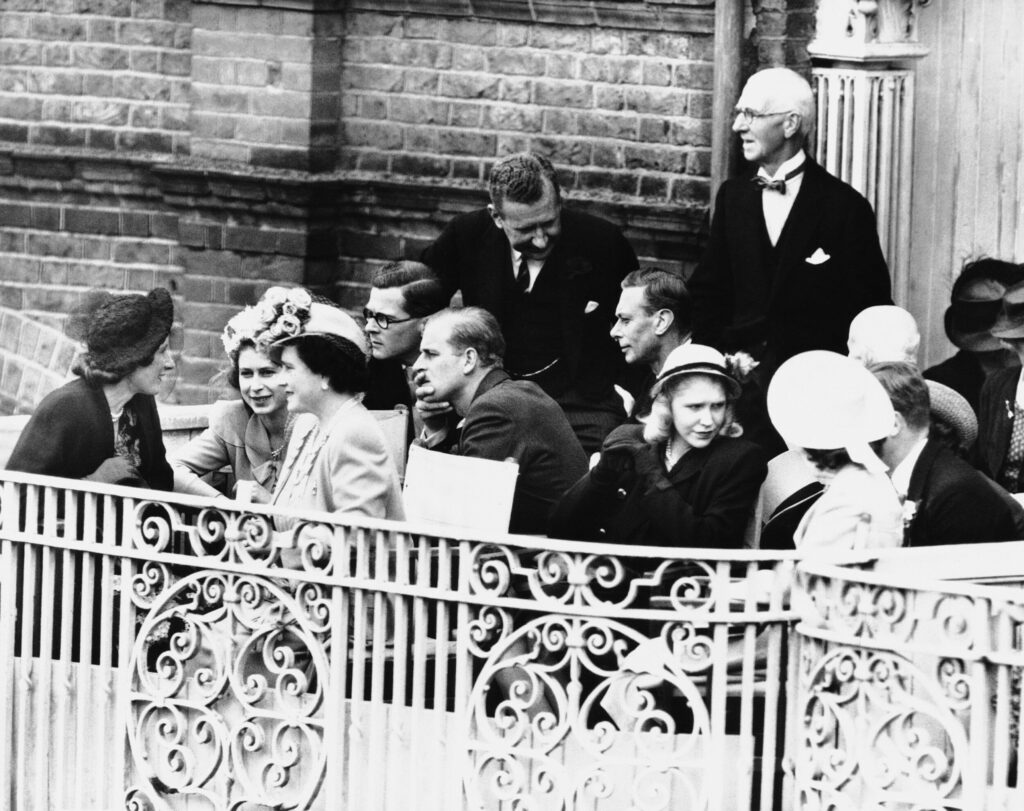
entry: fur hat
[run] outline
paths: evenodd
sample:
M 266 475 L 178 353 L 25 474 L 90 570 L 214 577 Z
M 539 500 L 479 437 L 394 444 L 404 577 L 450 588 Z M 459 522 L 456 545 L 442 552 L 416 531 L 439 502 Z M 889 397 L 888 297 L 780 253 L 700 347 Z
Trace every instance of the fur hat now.
M 104 290 L 90 290 L 83 301 L 71 314 L 65 327 L 66 334 L 84 343 L 85 352 L 81 359 L 83 366 L 93 372 L 99 372 L 120 380 L 155 355 L 159 348 L 169 336 L 174 318 L 172 298 L 165 288 L 156 288 L 146 295 L 136 294 L 114 294 Z

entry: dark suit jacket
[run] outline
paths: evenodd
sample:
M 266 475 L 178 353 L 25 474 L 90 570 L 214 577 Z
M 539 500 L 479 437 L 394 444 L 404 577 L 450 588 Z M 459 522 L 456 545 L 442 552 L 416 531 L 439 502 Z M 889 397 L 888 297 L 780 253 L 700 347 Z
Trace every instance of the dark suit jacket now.
M 917 504 L 915 516 L 905 536 L 905 546 L 916 546 L 1011 540 L 1017 537 L 1017 516 L 1020 506 L 997 485 L 939 443 L 928 440 L 912 472 L 906 499 Z
M 707 447 L 688 451 L 668 473 L 658 457 L 662 448 L 655 449 L 643 441 L 641 426 L 625 425 L 614 430 L 606 439 L 604 448 L 629 441 L 636 470 L 658 471 L 652 476 L 635 476 L 626 471 L 614 482 L 602 483 L 590 472 L 565 495 L 552 517 L 548 533 L 553 537 L 675 547 L 740 548 L 762 483 L 767 475 L 767 456 L 760 447 L 744 440 L 718 437 Z
M 78 377 L 47 395 L 37 407 L 18 440 L 7 465 L 10 470 L 80 479 L 94 472 L 104 460 L 115 455 L 113 426 L 108 404 L 102 389 Z M 173 474 L 166 457 L 158 412 L 153 396 L 137 394 L 128 403 L 138 417 L 139 445 L 141 468 L 139 472 L 147 487 L 170 491 L 173 487 Z M 133 485 L 144 484 L 134 480 L 118 483 Z
M 770 245 L 764 223 L 761 189 L 747 177 L 724 181 L 718 193 L 706 252 L 689 282 L 694 300 L 694 340 L 729 351 L 744 349 L 764 358 L 772 368 L 791 356 L 810 349 L 826 349 L 846 354 L 849 323 L 866 306 L 892 303 L 889 272 L 880 247 L 874 214 L 864 197 L 808 158 L 801 186 L 776 247 L 777 262 L 773 266 L 767 254 Z M 819 250 L 830 258 L 816 265 L 806 261 Z
M 623 277 L 638 266 L 634 251 L 617 227 L 602 219 L 564 207 L 561 213 L 561 234 L 552 253 L 544 263 L 542 274 L 552 274 L 561 282 L 561 372 L 584 398 L 597 399 L 608 396 L 625 366 L 621 352 L 609 335 Z M 483 307 L 493 313 L 504 328 L 505 310 L 504 301 L 508 280 L 512 279 L 511 248 L 503 232 L 496 227 L 486 208 L 458 216 L 452 220 L 435 242 L 424 251 L 421 259 L 438 273 L 450 294 L 461 289 L 464 304 Z
M 514 496 L 510 526 L 512 533 L 539 534 L 545 533 L 551 508 L 587 469 L 587 459 L 561 408 L 533 382 L 512 380 L 504 370 L 494 369 L 482 380 L 466 414 L 456 448 L 459 455 L 501 461 L 513 457 L 520 465 Z
M 992 374 L 983 385 L 979 398 L 978 413 L 979 431 L 976 446 L 977 467 L 992 478 L 997 479 L 1005 461 L 1012 431 L 1012 415 L 1016 398 L 1016 387 L 1021 374 L 1021 367 L 1011 367 Z

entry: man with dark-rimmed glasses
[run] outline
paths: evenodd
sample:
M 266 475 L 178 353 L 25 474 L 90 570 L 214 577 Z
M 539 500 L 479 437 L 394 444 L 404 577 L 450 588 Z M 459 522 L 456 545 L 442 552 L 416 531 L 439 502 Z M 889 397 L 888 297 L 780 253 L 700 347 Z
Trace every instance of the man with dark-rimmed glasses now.
M 370 352 L 370 385 L 363 403 L 369 408 L 386 410 L 401 406 L 411 408 L 414 419 L 410 426 L 410 438 L 423 427 L 418 413 L 422 409 L 429 413 L 451 413 L 447 403 L 416 403 L 409 370 L 419 354 L 420 336 L 424 319 L 445 308 L 450 300 L 437 277 L 429 267 L 417 261 L 402 260 L 389 263 L 378 270 L 371 279 L 370 294 L 363 311 L 365 331 Z

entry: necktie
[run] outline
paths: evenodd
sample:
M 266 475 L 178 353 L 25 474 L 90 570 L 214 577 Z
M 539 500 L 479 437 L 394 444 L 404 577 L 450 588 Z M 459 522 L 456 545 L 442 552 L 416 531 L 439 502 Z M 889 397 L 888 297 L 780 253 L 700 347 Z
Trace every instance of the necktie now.
M 527 260 L 525 256 L 521 256 L 519 262 L 515 277 L 516 287 L 520 293 L 528 293 L 530 284 L 530 274 Z
M 783 179 L 770 180 L 757 173 L 751 180 L 763 190 L 774 191 L 784 195 L 786 192 L 786 182 L 804 171 L 806 161 L 785 175 Z
M 1003 468 L 998 478 L 998 482 L 1011 493 L 1019 492 L 1020 486 L 1020 478 L 1022 463 L 1024 459 L 1024 412 L 1019 405 L 1014 404 L 1013 422 L 1010 440 L 1006 458 Z M 1006 408 L 1009 410 L 1009 403 Z

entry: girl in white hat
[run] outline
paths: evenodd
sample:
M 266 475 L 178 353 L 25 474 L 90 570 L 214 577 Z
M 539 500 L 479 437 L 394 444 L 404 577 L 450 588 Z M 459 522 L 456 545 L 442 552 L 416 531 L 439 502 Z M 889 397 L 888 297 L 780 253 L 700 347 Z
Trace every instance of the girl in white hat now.
M 606 438 L 598 464 L 565 495 L 553 514 L 549 536 L 627 543 L 712 548 L 741 548 L 745 529 L 767 471 L 767 459 L 760 447 L 741 438 L 725 436 L 723 432 L 731 423 L 731 408 L 740 391 L 738 373 L 721 353 L 711 347 L 690 343 L 671 351 L 651 391 L 655 401 L 646 425 L 621 425 Z
M 866 368 L 851 358 L 828 351 L 809 351 L 783 362 L 773 377 L 767 392 L 768 413 L 774 425 L 789 446 L 800 450 L 812 468 L 815 476 L 827 489 L 802 518 L 794 536 L 796 549 L 857 549 L 901 546 L 903 537 L 902 504 L 876 451 L 881 441 L 895 430 L 895 414 L 884 388 Z

